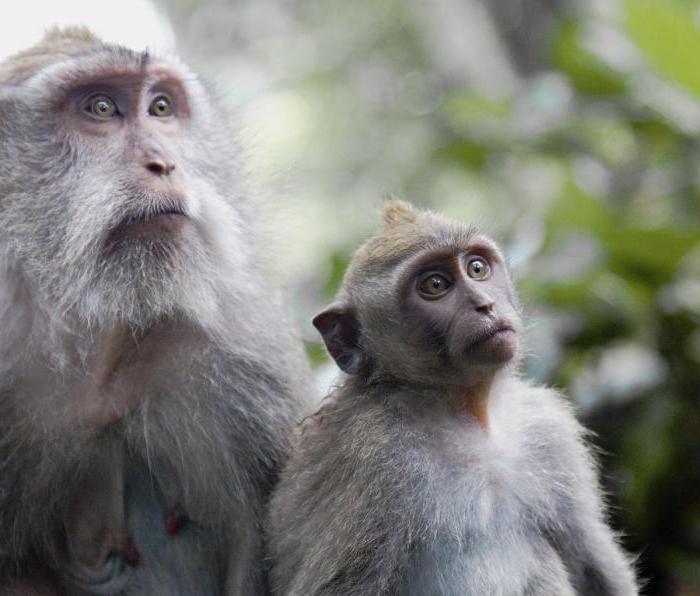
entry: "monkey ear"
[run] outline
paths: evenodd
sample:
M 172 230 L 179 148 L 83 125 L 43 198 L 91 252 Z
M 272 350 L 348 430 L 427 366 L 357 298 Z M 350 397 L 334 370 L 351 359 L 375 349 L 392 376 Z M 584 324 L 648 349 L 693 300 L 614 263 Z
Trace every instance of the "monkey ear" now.
M 419 213 L 412 205 L 404 201 L 397 199 L 390 199 L 385 203 L 383 211 L 383 220 L 386 227 L 390 227 L 402 223 L 410 223 L 415 221 Z
M 312 322 L 321 335 L 328 351 L 339 367 L 347 374 L 357 374 L 365 362 L 365 356 L 359 345 L 359 339 L 360 331 L 359 322 L 351 309 L 339 304 L 333 304 L 314 318 Z

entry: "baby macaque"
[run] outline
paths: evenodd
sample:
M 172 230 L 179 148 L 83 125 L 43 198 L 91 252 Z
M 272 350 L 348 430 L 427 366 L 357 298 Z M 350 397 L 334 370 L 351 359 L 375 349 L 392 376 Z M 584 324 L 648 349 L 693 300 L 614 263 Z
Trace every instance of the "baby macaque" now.
M 273 593 L 282 596 L 342 595 L 453 596 L 630 596 L 638 593 L 633 568 L 607 524 L 595 464 L 585 442 L 585 430 L 578 424 L 567 402 L 553 390 L 532 385 L 517 374 L 522 326 L 519 302 L 500 249 L 471 227 L 393 200 L 384 210 L 384 229 L 356 252 L 335 302 L 313 320 L 331 355 L 348 377 L 331 394 L 324 406 L 303 424 L 294 455 L 286 467 L 272 501 L 269 526 Z

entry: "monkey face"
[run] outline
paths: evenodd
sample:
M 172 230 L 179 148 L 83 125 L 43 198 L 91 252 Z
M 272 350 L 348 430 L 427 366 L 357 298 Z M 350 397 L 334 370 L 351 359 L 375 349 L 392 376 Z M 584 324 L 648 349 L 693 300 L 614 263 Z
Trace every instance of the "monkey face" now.
M 202 86 L 179 64 L 95 41 L 71 55 L 62 48 L 37 55 L 37 67 L 22 69 L 9 86 L 0 82 L 0 108 L 0 224 L 7 247 L 52 305 L 86 318 L 107 317 L 140 320 L 180 310 L 199 312 L 194 303 L 215 305 L 223 285 L 247 258 L 244 225 L 238 202 L 242 193 L 238 174 L 227 158 L 230 143 Z
M 520 327 L 517 300 L 501 257 L 490 242 L 482 239 L 463 247 L 454 247 L 443 250 L 429 250 L 414 261 L 407 269 L 402 280 L 402 301 L 401 308 L 405 323 L 398 329 L 407 345 L 435 354 L 444 368 L 453 370 L 453 374 L 468 373 L 475 368 L 499 367 L 513 359 L 517 355 Z
M 499 249 L 488 238 L 475 235 L 465 227 L 448 227 L 439 222 L 439 232 L 421 236 L 401 254 L 392 256 L 384 262 L 356 260 L 346 278 L 340 300 L 313 320 L 323 337 L 330 353 L 345 372 L 403 379 L 415 385 L 470 385 L 517 359 L 521 326 L 518 300 Z

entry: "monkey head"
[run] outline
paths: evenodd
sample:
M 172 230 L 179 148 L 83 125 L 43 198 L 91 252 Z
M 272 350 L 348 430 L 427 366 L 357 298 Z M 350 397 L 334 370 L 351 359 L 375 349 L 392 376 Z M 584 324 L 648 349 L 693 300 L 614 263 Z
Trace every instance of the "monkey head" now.
M 370 379 L 385 378 L 410 381 L 413 385 L 446 386 L 471 386 L 517 359 L 521 322 L 519 302 L 501 253 L 493 241 L 467 226 L 432 213 L 420 211 L 401 201 L 389 201 L 384 210 L 384 229 L 360 248 L 355 255 L 346 274 L 336 302 L 314 318 L 313 323 L 322 335 L 329 352 L 343 371 Z
M 118 319 L 138 323 L 173 312 L 207 313 L 222 300 L 222 285 L 240 269 L 238 265 L 249 254 L 241 189 L 222 118 L 198 80 L 178 60 L 166 59 L 101 42 L 85 29 L 51 30 L 39 44 L 0 64 L 0 249 L 27 277 L 53 312 L 76 312 L 81 319 Z

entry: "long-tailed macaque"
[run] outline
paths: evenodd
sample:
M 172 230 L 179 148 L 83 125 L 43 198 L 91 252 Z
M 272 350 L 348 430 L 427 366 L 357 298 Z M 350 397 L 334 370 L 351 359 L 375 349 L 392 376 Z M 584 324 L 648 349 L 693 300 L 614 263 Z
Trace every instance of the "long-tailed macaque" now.
M 265 591 L 261 522 L 265 505 L 310 392 L 305 358 L 261 263 L 240 166 L 223 117 L 200 82 L 179 62 L 101 42 L 83 28 L 50 31 L 39 44 L 0 63 L 0 594 L 256 595 Z
M 521 327 L 520 305 L 501 253 L 493 241 L 464 225 L 394 200 L 386 205 L 383 230 L 357 250 L 335 302 L 313 320 L 331 355 L 347 377 L 317 413 L 304 422 L 295 451 L 284 470 L 272 501 L 269 528 L 273 592 L 280 596 L 573 596 L 631 596 L 637 593 L 634 571 L 607 524 L 593 460 L 585 442 L 585 433 L 562 398 L 555 391 L 526 382 L 517 372 Z

